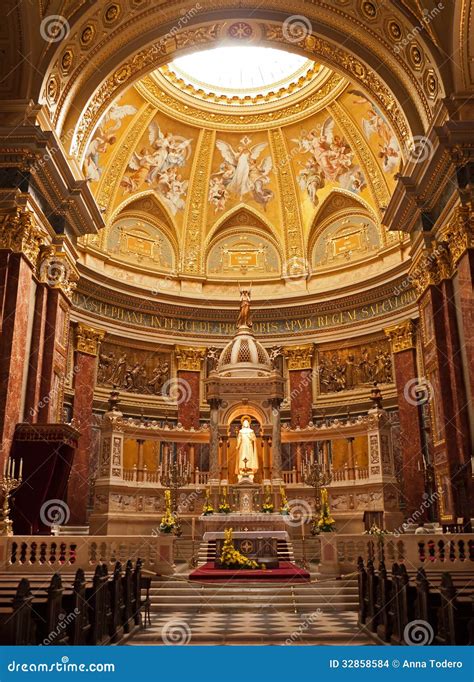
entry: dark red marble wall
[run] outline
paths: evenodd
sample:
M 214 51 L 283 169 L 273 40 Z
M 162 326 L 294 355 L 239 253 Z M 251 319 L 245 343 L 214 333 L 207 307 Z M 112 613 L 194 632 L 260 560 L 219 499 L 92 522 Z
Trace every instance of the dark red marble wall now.
M 183 426 L 186 429 L 199 427 L 200 401 L 200 372 L 195 371 L 179 370 L 178 373 L 177 397 L 178 403 L 178 420 Z
M 312 372 L 309 368 L 302 370 L 289 370 L 291 416 L 291 426 L 294 428 L 298 426 L 304 429 L 312 418 L 312 404 L 313 400 L 312 391 Z
M 423 469 L 422 423 L 421 406 L 417 402 L 415 393 L 412 388 L 417 377 L 416 355 L 414 349 L 408 349 L 394 354 L 394 360 L 395 380 L 397 389 L 400 427 L 400 445 L 402 457 L 403 488 L 402 492 L 405 517 L 410 517 L 414 511 L 422 509 L 421 505 L 424 501 L 425 484 Z

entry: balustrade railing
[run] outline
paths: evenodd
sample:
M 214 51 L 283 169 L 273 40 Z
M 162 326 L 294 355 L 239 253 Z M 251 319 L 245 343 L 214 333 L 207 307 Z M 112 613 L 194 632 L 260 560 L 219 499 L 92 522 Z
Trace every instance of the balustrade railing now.
M 129 482 L 138 482 L 143 483 L 143 482 L 161 486 L 160 475 L 160 471 L 151 471 L 147 470 L 146 466 L 142 469 L 138 469 L 136 466 L 131 469 L 123 469 L 123 480 Z M 209 472 L 205 471 L 200 471 L 198 467 L 192 473 L 191 480 L 191 484 L 198 485 L 206 485 L 209 478 Z
M 329 487 L 335 483 L 345 482 L 366 481 L 369 477 L 368 467 L 356 466 L 352 468 L 347 465 L 341 468 L 331 470 L 332 480 L 328 487 Z M 294 467 L 292 470 L 286 470 L 282 471 L 282 476 L 283 480 L 286 485 L 293 485 L 299 483 L 297 471 Z

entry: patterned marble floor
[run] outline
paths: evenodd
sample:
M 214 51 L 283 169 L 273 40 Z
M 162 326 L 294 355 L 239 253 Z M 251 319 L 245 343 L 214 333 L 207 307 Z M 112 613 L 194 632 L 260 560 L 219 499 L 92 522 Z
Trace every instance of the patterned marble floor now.
M 357 614 L 354 612 L 320 611 L 296 614 L 290 611 L 279 611 L 269 608 L 258 611 L 241 611 L 235 612 L 225 611 L 172 611 L 168 613 L 152 613 L 152 626 L 136 634 L 127 644 L 134 645 L 303 645 L 372 645 L 373 641 L 366 635 L 360 631 L 357 625 Z

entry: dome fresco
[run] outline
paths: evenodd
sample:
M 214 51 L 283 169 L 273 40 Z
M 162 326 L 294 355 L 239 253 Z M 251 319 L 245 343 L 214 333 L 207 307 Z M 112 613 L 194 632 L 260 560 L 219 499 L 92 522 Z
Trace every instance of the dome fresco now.
M 346 249 L 344 262 L 374 254 L 396 243 L 396 234 L 388 232 L 379 224 L 396 182 L 395 176 L 402 164 L 401 144 L 383 114 L 367 95 L 330 69 L 284 51 L 248 47 L 253 64 L 262 61 L 251 78 L 244 58 L 236 65 L 226 84 L 222 75 L 223 65 L 209 76 L 207 86 L 201 89 L 210 62 L 228 49 L 235 64 L 234 48 L 218 48 L 183 57 L 136 82 L 114 101 L 99 121 L 86 146 L 82 161 L 84 173 L 103 213 L 107 227 L 98 236 L 85 238 L 82 245 L 123 264 L 127 261 L 146 271 L 173 269 L 184 276 L 191 274 L 224 281 L 239 277 L 280 279 L 293 270 L 316 271 L 322 262 L 338 268 L 342 258 L 324 259 L 312 252 L 315 234 L 322 230 L 320 216 L 335 195 L 353 201 L 360 219 L 371 228 L 365 237 L 355 239 L 360 248 Z M 176 243 L 176 253 L 164 259 L 146 258 L 132 250 L 126 257 L 117 250 L 116 226 L 130 203 L 151 195 L 160 207 L 161 219 L 143 212 L 142 222 L 152 222 L 162 244 Z M 246 110 L 224 106 L 240 81 L 260 103 Z M 283 88 L 290 104 L 277 115 L 271 103 L 272 84 L 279 93 Z M 227 233 L 222 226 L 245 209 L 253 218 Z M 171 75 L 186 80 L 188 90 L 177 87 Z M 341 219 L 336 208 L 331 222 Z M 278 59 L 272 62 L 267 55 L 277 53 Z

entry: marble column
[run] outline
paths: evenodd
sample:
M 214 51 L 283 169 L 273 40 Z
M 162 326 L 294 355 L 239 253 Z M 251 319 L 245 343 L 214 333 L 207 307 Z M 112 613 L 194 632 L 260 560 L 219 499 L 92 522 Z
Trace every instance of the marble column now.
M 40 228 L 31 212 L 12 208 L 8 214 L 0 216 L 0 313 L 1 317 L 0 354 L 0 466 L 3 466 L 3 459 L 9 455 L 16 423 L 23 421 L 24 411 L 24 381 L 27 370 L 35 289 L 34 275 L 41 244 L 45 242 L 46 237 L 44 231 Z
M 212 484 L 218 484 L 220 480 L 219 457 L 219 412 L 220 400 L 215 398 L 209 399 L 210 409 L 210 446 L 209 469 L 209 482 Z
M 313 374 L 312 370 L 314 343 L 301 346 L 289 346 L 284 348 L 284 355 L 287 362 L 289 377 L 289 381 L 291 420 L 291 424 L 292 428 L 306 428 L 312 417 L 313 393 L 312 395 Z
M 75 329 L 74 378 L 74 391 L 73 418 L 80 432 L 80 436 L 73 463 L 68 484 L 68 504 L 71 512 L 69 524 L 74 525 L 85 525 L 87 521 L 87 508 L 90 486 L 90 460 L 93 441 L 93 401 L 97 367 L 97 358 L 101 341 L 105 334 L 102 330 L 98 330 L 83 324 L 78 323 Z
M 271 410 L 272 419 L 271 417 L 272 427 L 272 478 L 275 483 L 279 483 L 282 482 L 282 463 L 281 440 L 281 413 L 280 411 L 281 399 L 276 398 L 271 401 L 272 412 Z
M 470 441 L 467 418 L 466 389 L 463 373 L 460 368 L 461 356 L 458 323 L 455 309 L 452 278 L 456 275 L 450 248 L 444 243 L 434 244 L 428 252 L 422 254 L 424 266 L 415 261 L 411 273 L 418 295 L 421 324 L 422 350 L 428 389 L 428 401 L 432 424 L 433 458 L 435 480 L 438 496 L 439 522 L 446 526 L 455 525 L 458 519 L 462 519 L 467 523 L 471 515 L 470 470 Z
M 206 348 L 201 348 L 177 346 L 175 352 L 177 362 L 178 398 L 178 420 L 186 430 L 192 428 L 198 429 L 200 422 L 200 373 L 203 360 L 206 354 Z
M 406 516 L 410 517 L 416 510 L 420 511 L 424 498 L 425 488 L 422 408 L 423 392 L 417 393 L 417 389 L 422 389 L 418 375 L 416 356 L 416 325 L 413 320 L 409 319 L 384 331 L 390 340 L 393 357 L 395 381 L 397 389 L 399 418 L 401 435 L 403 485 L 402 490 L 402 505 Z

